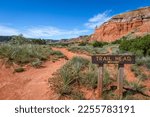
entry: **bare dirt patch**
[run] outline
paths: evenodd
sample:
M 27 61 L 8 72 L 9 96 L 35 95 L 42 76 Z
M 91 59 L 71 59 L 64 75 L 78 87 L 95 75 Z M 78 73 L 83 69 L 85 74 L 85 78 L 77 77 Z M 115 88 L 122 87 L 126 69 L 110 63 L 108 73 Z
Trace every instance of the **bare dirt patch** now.
M 64 59 L 60 59 L 60 60 L 54 63 L 55 62 L 48 61 L 43 64 L 44 67 L 42 68 L 36 69 L 32 67 L 25 67 L 26 71 L 21 73 L 16 73 L 12 72 L 14 71 L 12 67 L 8 68 L 3 64 L 0 63 L 0 69 L 1 67 L 0 76 L 0 90 L 1 96 L 0 94 L 0 99 L 5 99 L 18 100 L 22 99 L 23 100 L 46 100 L 55 98 L 55 96 L 51 90 L 50 90 L 48 82 L 48 78 L 52 76 L 53 73 L 57 71 L 60 67 L 66 63 L 66 60 Z

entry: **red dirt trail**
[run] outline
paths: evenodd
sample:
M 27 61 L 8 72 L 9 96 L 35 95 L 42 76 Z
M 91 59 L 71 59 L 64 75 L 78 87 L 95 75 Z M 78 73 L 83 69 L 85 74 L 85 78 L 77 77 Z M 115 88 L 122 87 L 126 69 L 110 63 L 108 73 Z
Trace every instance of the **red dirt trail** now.
M 53 50 L 57 50 L 62 52 L 62 53 L 68 57 L 68 59 L 70 59 L 74 57 L 75 56 L 79 56 L 89 59 L 90 57 L 84 54 L 74 53 L 69 51 L 65 48 L 53 48 Z
M 54 72 L 58 69 L 63 65 L 65 64 L 66 60 L 62 59 L 54 63 L 49 61 L 48 61 L 43 64 L 46 67 L 38 69 L 37 69 L 30 67 L 24 72 L 20 73 L 14 73 L 13 75 L 13 69 L 7 68 L 6 69 L 5 65 L 0 65 L 1 69 L 0 74 L 0 99 L 4 99 L 23 100 L 36 100 L 41 99 L 46 100 L 50 99 L 51 96 L 54 96 L 51 91 L 48 84 L 48 78 L 50 78 Z
M 44 67 L 42 68 L 37 69 L 30 67 L 26 67 L 26 71 L 21 73 L 13 73 L 14 69 L 13 67 L 7 68 L 5 64 L 4 65 L 1 59 L 0 63 L 0 69 L 1 67 L 0 74 L 0 99 L 3 100 L 42 100 L 57 99 L 57 94 L 54 93 L 53 90 L 51 90 L 48 83 L 48 79 L 59 69 L 68 61 L 64 59 L 59 59 L 61 60 L 55 62 L 48 61 L 43 64 Z M 70 52 L 66 49 L 63 48 L 59 49 L 54 48 L 54 50 L 59 50 L 66 55 L 68 59 L 70 59 L 75 56 L 79 56 L 79 54 L 75 54 L 71 52 Z M 80 56 L 84 57 L 88 57 L 85 55 L 80 55 Z

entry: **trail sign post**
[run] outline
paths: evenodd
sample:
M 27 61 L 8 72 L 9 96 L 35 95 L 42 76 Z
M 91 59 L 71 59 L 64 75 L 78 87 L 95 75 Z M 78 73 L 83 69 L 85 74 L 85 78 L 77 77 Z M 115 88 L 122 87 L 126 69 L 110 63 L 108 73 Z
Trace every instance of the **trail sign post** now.
M 133 55 L 95 55 L 93 56 L 92 57 L 92 63 L 94 64 L 98 64 L 98 84 L 97 86 L 98 90 L 98 94 L 99 98 L 102 98 L 103 86 L 103 74 L 104 70 L 103 65 L 106 64 L 118 64 L 118 69 L 119 71 L 117 80 L 118 84 L 117 82 L 118 86 L 117 88 L 118 90 L 118 94 L 121 99 L 123 95 L 123 85 L 124 69 L 124 64 L 134 64 L 135 62 L 135 56 Z

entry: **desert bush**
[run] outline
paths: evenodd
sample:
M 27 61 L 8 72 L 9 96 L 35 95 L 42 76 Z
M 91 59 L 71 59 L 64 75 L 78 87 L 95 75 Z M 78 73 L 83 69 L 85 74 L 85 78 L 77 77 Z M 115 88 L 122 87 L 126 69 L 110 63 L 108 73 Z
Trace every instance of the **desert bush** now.
M 119 39 L 112 42 L 112 44 L 119 44 L 123 41 L 124 37 L 121 39 Z
M 134 82 L 129 82 L 129 85 L 134 91 L 139 92 L 144 92 L 146 90 L 146 86 L 143 85 L 138 81 Z
M 84 99 L 84 97 L 80 94 L 82 93 L 76 93 L 76 87 L 81 86 L 85 86 L 89 88 L 96 88 L 97 80 L 97 71 L 95 65 L 91 64 L 90 61 L 84 58 L 80 57 L 75 57 L 69 61 L 60 69 L 59 74 L 60 83 L 58 87 L 60 87 L 58 89 L 61 95 L 68 95 L 75 98 L 76 97 Z
M 136 55 L 136 63 L 138 66 L 145 65 L 149 70 L 150 68 L 150 35 L 145 35 L 147 36 L 139 37 L 138 37 L 134 39 L 129 40 L 125 39 L 121 40 L 120 47 L 119 45 L 120 53 L 124 52 L 122 53 L 127 52 L 125 53 L 130 52 L 131 52 L 131 53 Z
M 21 34 L 17 36 L 12 36 L 11 40 L 8 42 L 11 44 L 16 45 L 29 44 L 30 42 L 30 40 L 29 40 L 22 36 L 24 35 Z
M 148 76 L 147 78 L 147 75 L 142 72 L 137 65 L 132 65 L 131 67 L 131 71 L 134 72 L 135 75 L 138 79 L 144 81 L 142 80 L 147 80 Z
M 146 56 L 148 57 L 145 57 L 144 64 L 149 70 L 150 68 L 150 56 Z
M 32 66 L 36 68 L 37 68 L 41 67 L 42 63 L 42 61 L 41 60 L 37 58 L 38 59 L 36 59 L 32 62 L 31 63 Z
M 28 44 L 18 45 L 5 44 L 1 44 L 0 47 L 0 57 L 3 58 L 7 58 L 9 62 L 10 61 L 14 62 L 18 64 L 22 64 L 34 62 L 37 63 L 37 62 L 46 60 L 48 59 L 50 55 L 55 55 L 59 57 L 61 56 L 62 58 L 63 54 L 62 53 L 54 51 L 49 48 L 49 46 L 37 45 Z M 38 59 L 39 61 L 37 61 Z
M 103 42 L 95 41 L 92 43 L 93 47 L 98 47 L 102 48 L 103 46 L 109 44 L 107 42 Z
M 147 55 L 150 56 L 150 49 L 147 50 Z
M 41 45 L 45 45 L 46 44 L 46 40 L 42 39 L 33 39 L 29 41 L 31 42 L 29 43 Z
M 86 59 L 84 59 L 80 57 L 75 57 L 71 60 L 65 65 L 60 69 L 60 75 L 63 80 L 64 84 L 64 86 L 66 85 L 70 85 L 72 83 L 76 81 L 79 82 L 80 76 L 79 72 L 83 69 L 84 69 L 84 68 L 89 61 Z
M 140 99 L 145 99 L 143 100 L 148 99 L 149 99 L 149 97 L 146 93 L 145 95 L 145 91 L 147 91 L 148 90 L 144 84 L 143 86 L 143 82 L 142 84 L 140 78 L 138 81 L 130 82 L 126 81 L 126 86 L 123 88 L 127 91 L 124 92 L 124 96 L 123 99 L 126 100 L 133 100 L 131 99 L 135 100 Z M 127 85 L 128 88 L 126 88 Z
M 71 93 L 71 97 L 75 100 L 84 100 L 85 98 L 82 92 L 78 91 L 75 91 Z
M 26 70 L 24 68 L 20 67 L 15 69 L 14 68 L 14 72 L 24 72 Z
M 143 56 L 149 55 L 150 43 L 150 35 L 145 35 L 147 36 L 140 37 L 134 38 L 136 39 L 126 40 L 122 40 L 119 47 L 120 49 L 121 50 L 128 51 L 132 52 L 138 56 L 141 55 L 139 56 L 145 55 Z
M 68 47 L 69 45 L 69 43 L 50 43 L 49 45 L 53 47 L 61 47 L 59 48 L 64 47 Z
M 15 61 L 17 63 L 21 63 L 21 64 L 25 63 L 29 63 L 29 62 L 34 60 L 35 58 L 39 58 L 41 60 L 46 60 L 49 55 L 50 50 L 47 48 L 43 48 L 43 46 L 31 45 L 16 45 L 16 46 L 8 44 L 3 44 L 5 45 L 1 45 L 0 48 L 0 55 L 3 57 L 8 58 L 8 60 Z
M 145 56 L 147 57 L 140 57 L 142 58 L 137 57 L 136 60 L 136 65 L 138 66 L 142 66 L 143 65 L 147 67 L 149 70 L 150 68 L 150 56 Z
M 93 51 L 91 47 L 87 46 L 72 46 L 68 48 L 69 51 L 76 52 L 87 52 L 91 54 L 92 52 L 93 54 Z
M 133 53 L 140 58 L 144 56 L 143 53 L 145 52 L 142 50 L 137 50 Z M 134 50 L 133 49 L 133 51 L 134 51 Z
M 107 48 L 103 47 L 104 48 L 95 48 L 95 53 L 98 54 L 104 54 L 108 53 L 108 52 Z M 94 53 L 93 52 L 93 54 L 94 54 Z
M 115 94 L 113 90 L 108 90 L 110 91 L 105 90 L 103 93 L 103 99 L 106 100 L 118 100 L 118 98 L 119 100 L 118 95 Z
M 107 85 L 111 83 L 110 76 L 107 70 L 105 68 L 104 73 L 104 77 L 103 84 L 106 89 Z
M 131 66 L 131 71 L 134 72 L 134 73 L 136 77 L 140 75 L 141 74 L 139 69 L 138 66 L 134 65 Z
M 119 48 L 117 47 L 113 47 L 112 50 L 112 54 L 119 54 Z
M 58 51 L 52 51 L 51 50 L 50 55 L 54 55 L 58 57 L 59 58 L 64 58 L 65 56 L 62 52 Z
M 77 45 L 79 46 L 86 46 L 88 44 L 86 42 L 82 42 Z
M 85 86 L 90 87 L 94 89 L 97 87 L 97 77 L 98 79 L 97 71 L 97 67 L 90 62 L 89 63 L 87 67 L 89 69 L 86 70 L 86 74 L 85 72 L 81 74 L 82 79 L 81 79 L 80 83 Z
M 91 55 L 92 54 L 100 54 L 107 53 L 107 52 L 106 48 L 95 48 L 91 46 L 72 46 L 68 48 L 68 50 L 74 52 L 78 52 L 87 53 Z

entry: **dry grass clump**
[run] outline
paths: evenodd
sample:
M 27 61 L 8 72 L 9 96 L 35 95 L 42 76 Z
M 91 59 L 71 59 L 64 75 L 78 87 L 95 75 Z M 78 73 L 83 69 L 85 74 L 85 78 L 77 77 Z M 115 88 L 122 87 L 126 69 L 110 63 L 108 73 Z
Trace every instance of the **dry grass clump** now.
M 80 87 L 91 88 L 93 89 L 96 88 L 97 84 L 97 73 L 96 66 L 91 64 L 90 61 L 84 58 L 80 57 L 74 57 L 74 58 L 67 62 L 59 71 L 56 78 L 54 78 L 55 85 L 57 93 L 61 95 L 59 96 L 66 97 L 70 97 L 72 99 L 85 99 L 85 97 L 83 95 L 82 91 L 80 91 Z

